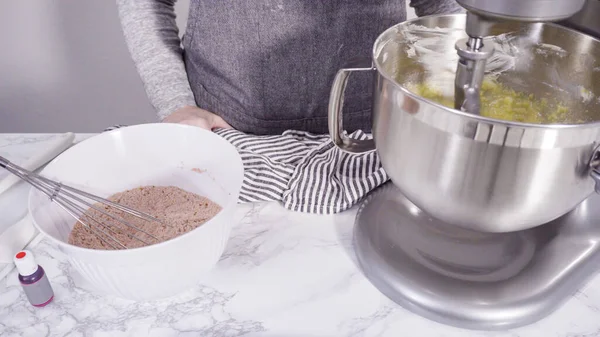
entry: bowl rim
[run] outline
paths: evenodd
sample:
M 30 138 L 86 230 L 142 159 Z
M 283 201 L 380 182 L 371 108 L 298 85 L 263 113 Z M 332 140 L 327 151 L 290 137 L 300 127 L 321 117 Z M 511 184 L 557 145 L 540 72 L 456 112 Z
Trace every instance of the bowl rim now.
M 154 248 L 161 248 L 167 245 L 170 245 L 195 232 L 202 231 L 207 226 L 216 226 L 217 222 L 212 220 L 225 217 L 225 210 L 235 207 L 238 203 L 239 196 L 243 182 L 244 170 L 243 163 L 238 150 L 233 145 L 223 138 L 213 132 L 194 126 L 171 123 L 146 123 L 123 127 L 99 133 L 75 144 L 52 160 L 47 165 L 52 164 L 71 149 L 90 140 L 99 136 L 109 135 L 114 133 L 118 133 L 135 128 L 160 127 L 167 127 L 198 131 L 208 134 L 216 141 L 221 143 L 234 150 L 237 155 L 236 162 L 231 164 L 239 166 L 239 187 L 237 193 L 232 194 L 232 196 L 226 204 L 221 206 L 221 210 L 213 217 L 204 223 L 192 230 L 168 240 L 145 246 L 132 248 L 108 250 L 95 249 L 76 246 L 60 240 L 49 234 L 39 226 L 32 211 L 32 199 L 39 191 L 33 187 L 29 188 L 28 199 L 28 214 L 37 230 L 47 238 L 58 245 L 75 251 L 79 251 L 86 254 L 104 254 L 108 255 L 123 254 L 132 254 Z
M 380 34 L 378 36 L 373 44 L 371 58 L 374 70 L 381 76 L 390 82 L 402 92 L 416 101 L 425 102 L 449 113 L 471 120 L 496 125 L 501 125 L 510 127 L 527 128 L 547 129 L 552 130 L 577 129 L 597 128 L 600 127 L 600 119 L 592 122 L 575 124 L 540 124 L 520 122 L 497 119 L 474 114 L 451 108 L 420 96 L 412 92 L 402 85 L 386 72 L 380 70 L 382 68 L 377 56 L 385 43 L 384 37 L 396 31 L 401 27 L 410 24 L 416 24 L 424 19 L 435 17 L 462 18 L 466 19 L 466 14 L 462 13 L 456 13 L 452 14 L 440 14 L 423 17 L 418 17 L 398 23 L 388 28 Z M 551 22 L 544 22 L 543 25 L 556 27 L 564 30 L 583 35 L 600 44 L 600 40 L 592 36 L 577 31 L 569 27 L 565 27 Z

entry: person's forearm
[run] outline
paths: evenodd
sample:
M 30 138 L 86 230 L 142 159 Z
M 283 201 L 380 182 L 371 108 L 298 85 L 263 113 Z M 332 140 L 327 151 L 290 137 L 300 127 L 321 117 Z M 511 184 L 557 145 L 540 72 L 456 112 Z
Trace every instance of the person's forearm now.
M 120 19 L 126 42 L 132 58 L 140 75 L 151 103 L 156 109 L 161 120 L 179 108 L 186 106 L 195 105 L 194 97 L 189 84 L 182 56 L 182 50 L 175 18 L 174 6 L 175 0 L 117 0 Z
M 454 0 L 411 0 L 409 5 L 415 9 L 415 14 L 420 17 L 429 15 L 440 14 L 460 13 L 465 10 Z

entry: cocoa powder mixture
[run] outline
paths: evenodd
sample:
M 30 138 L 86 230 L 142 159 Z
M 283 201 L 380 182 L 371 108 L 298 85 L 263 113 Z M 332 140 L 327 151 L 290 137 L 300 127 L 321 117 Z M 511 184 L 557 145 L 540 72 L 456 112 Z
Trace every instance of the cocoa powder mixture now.
M 158 239 L 158 241 L 149 236 L 114 219 L 94 209 L 90 209 L 80 217 L 81 221 L 93 226 L 97 234 L 99 229 L 109 234 L 128 248 L 133 248 L 145 246 L 168 240 L 181 235 L 198 227 L 216 215 L 222 209 L 219 205 L 207 198 L 188 192 L 177 187 L 144 186 L 112 195 L 109 200 L 151 215 L 159 219 L 162 223 L 148 221 L 103 204 L 96 204 L 97 207 L 114 216 L 122 218 L 130 224 L 149 233 Z M 90 229 L 78 221 L 71 231 L 68 242 L 74 245 L 86 248 L 105 250 L 125 249 L 113 241 L 107 238 L 105 234 L 99 233 L 105 240 L 101 239 Z M 134 235 L 146 242 L 144 243 L 128 235 Z M 97 219 L 102 225 L 95 221 L 89 218 Z

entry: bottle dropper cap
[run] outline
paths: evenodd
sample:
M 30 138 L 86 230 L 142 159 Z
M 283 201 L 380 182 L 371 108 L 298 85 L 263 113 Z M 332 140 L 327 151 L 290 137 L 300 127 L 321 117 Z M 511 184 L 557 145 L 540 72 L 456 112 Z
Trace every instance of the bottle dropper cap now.
M 14 258 L 14 262 L 17 268 L 19 274 L 23 276 L 28 276 L 33 274 L 37 271 L 38 267 L 33 254 L 29 250 L 24 250 L 17 253 Z

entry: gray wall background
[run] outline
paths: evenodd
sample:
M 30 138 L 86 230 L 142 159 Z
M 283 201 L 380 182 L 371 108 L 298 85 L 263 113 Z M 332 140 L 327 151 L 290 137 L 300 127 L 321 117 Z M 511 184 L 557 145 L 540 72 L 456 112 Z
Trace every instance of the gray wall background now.
M 98 132 L 106 127 L 116 124 L 129 124 L 156 121 L 155 112 L 148 102 L 142 84 L 130 59 L 122 34 L 114 0 L 87 0 L 83 1 L 51 0 L 22 1 L 0 1 L 0 133 L 44 132 Z M 181 32 L 185 26 L 189 0 L 179 0 L 176 5 L 177 19 Z M 409 8 L 409 17 L 414 17 L 414 12 Z

